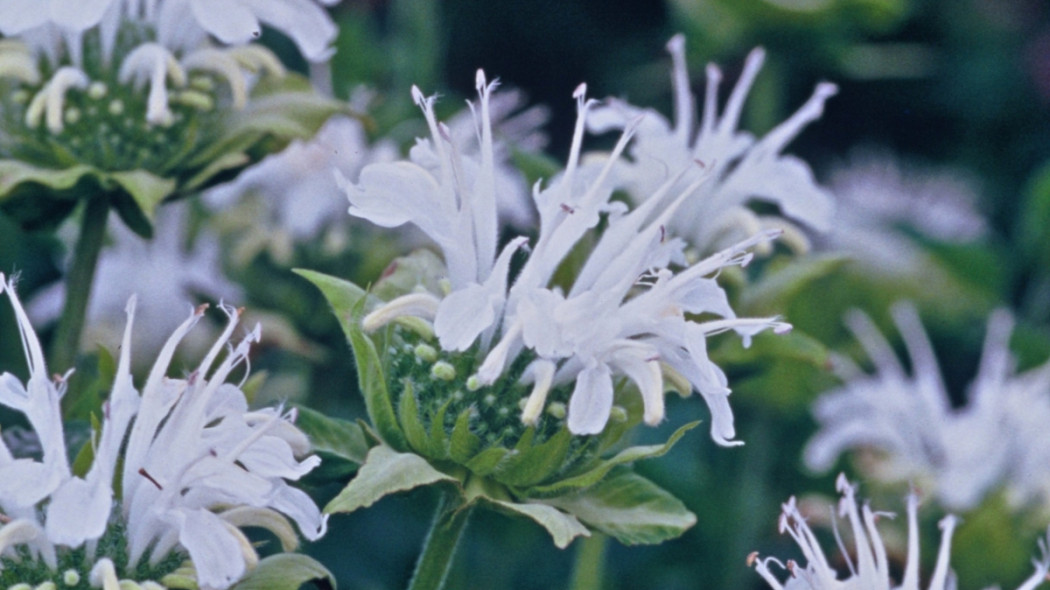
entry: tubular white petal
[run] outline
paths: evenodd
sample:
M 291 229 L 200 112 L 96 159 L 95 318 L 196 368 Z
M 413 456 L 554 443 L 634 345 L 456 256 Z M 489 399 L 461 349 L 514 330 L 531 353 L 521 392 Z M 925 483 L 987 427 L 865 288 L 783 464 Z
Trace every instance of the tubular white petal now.
M 439 310 L 440 300 L 432 294 L 426 293 L 414 293 L 401 296 L 387 303 L 368 314 L 362 320 L 362 328 L 367 332 L 374 331 L 403 316 L 418 317 L 429 320 L 433 320 Z
M 149 89 L 147 108 L 147 121 L 152 124 L 166 125 L 173 122 L 174 116 L 168 105 L 167 82 L 169 78 L 175 87 L 183 87 L 187 81 L 186 73 L 168 48 L 156 43 L 145 43 L 135 48 L 124 58 L 118 73 L 118 78 L 121 83 L 132 83 L 139 84 L 148 79 Z
M 533 381 L 533 388 L 522 411 L 521 419 L 524 424 L 531 426 L 536 425 L 541 414 L 555 374 L 556 365 L 548 360 L 538 359 L 530 364 L 523 375 Z
M 118 580 L 114 563 L 108 558 L 102 558 L 95 563 L 89 574 L 89 581 L 93 587 L 100 587 L 104 590 L 122 590 L 121 586 Z
M 215 49 L 203 49 L 193 52 L 183 58 L 181 65 L 187 71 L 201 71 L 213 73 L 226 80 L 230 88 L 234 109 L 242 109 L 246 106 L 248 98 L 247 82 L 239 61 L 227 52 Z
M 585 369 L 579 373 L 576 379 L 576 384 L 569 403 L 567 428 L 574 434 L 578 435 L 599 434 L 604 428 L 608 420 L 613 402 L 613 389 L 611 375 L 608 367 L 602 363 L 595 367 Z

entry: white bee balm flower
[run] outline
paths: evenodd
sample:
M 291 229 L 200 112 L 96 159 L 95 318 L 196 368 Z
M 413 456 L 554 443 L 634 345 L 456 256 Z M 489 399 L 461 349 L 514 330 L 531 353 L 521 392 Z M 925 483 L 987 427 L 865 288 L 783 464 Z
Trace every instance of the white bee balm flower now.
M 258 339 L 258 327 L 233 347 L 226 346 L 238 324 L 236 310 L 224 306 L 231 322 L 199 366 L 183 380 L 165 376 L 177 345 L 202 316 L 204 307 L 196 309 L 175 331 L 161 351 L 143 388 L 137 390 L 130 375 L 131 337 L 136 298 L 130 300 L 114 385 L 103 410 L 90 468 L 82 477 L 73 473 L 67 460 L 59 402 L 65 378 L 49 379 L 41 348 L 12 285 L 0 275 L 0 291 L 6 290 L 14 308 L 31 374 L 25 385 L 10 373 L 0 374 L 0 403 L 25 414 L 41 441 L 43 460 L 16 458 L 0 443 L 0 506 L 10 520 L 0 528 L 0 551 L 24 545 L 41 564 L 28 584 L 58 583 L 74 574 L 110 587 L 120 577 L 146 575 L 146 579 L 130 579 L 129 584 L 163 583 L 188 557 L 195 581 L 201 589 L 224 589 L 238 581 L 259 558 L 239 527 L 260 526 L 274 531 L 287 551 L 297 541 L 288 521 L 293 519 L 304 536 L 314 540 L 324 533 L 327 521 L 307 495 L 287 484 L 311 471 L 321 461 L 315 456 L 298 459 L 309 451 L 308 439 L 293 425 L 295 413 L 277 409 L 249 410 L 243 393 L 226 379 L 245 361 L 250 344 Z M 88 561 L 76 559 L 70 550 L 84 547 Z M 19 571 L 32 570 L 22 559 Z M 5 558 L 0 557 L 0 567 L 10 567 Z

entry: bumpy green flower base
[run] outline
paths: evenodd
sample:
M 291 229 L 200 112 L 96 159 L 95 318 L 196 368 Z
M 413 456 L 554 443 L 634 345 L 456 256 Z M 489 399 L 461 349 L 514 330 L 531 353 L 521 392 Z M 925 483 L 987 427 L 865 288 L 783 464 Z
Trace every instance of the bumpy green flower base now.
M 127 553 L 127 540 L 122 526 L 113 524 L 98 542 L 93 558 L 89 559 L 83 547 L 75 549 L 58 548 L 58 565 L 55 571 L 24 548 L 19 549 L 14 556 L 5 556 L 0 559 L 0 589 L 19 589 L 38 588 L 42 585 L 58 590 L 86 590 L 98 587 L 90 584 L 89 575 L 92 568 L 100 559 L 109 558 L 114 564 L 119 580 L 132 580 L 140 584 L 150 580 L 164 587 L 188 587 L 184 585 L 170 586 L 161 580 L 176 573 L 187 560 L 187 555 L 175 551 L 155 566 L 150 566 L 146 558 L 133 568 L 129 568 Z M 48 582 L 55 585 L 49 587 Z
M 25 122 L 28 103 L 52 76 L 54 67 L 41 67 L 41 83 L 35 85 L 8 83 L 4 88 L 2 108 L 4 133 L 0 149 L 1 155 L 49 167 L 89 164 L 103 170 L 145 170 L 166 177 L 183 158 L 208 139 L 208 130 L 215 128 L 216 106 L 222 99 L 220 82 L 212 75 L 194 74 L 185 89 L 169 90 L 168 97 L 173 119 L 165 124 L 149 124 L 146 119 L 148 93 L 144 87 L 122 84 L 118 81 L 116 68 L 102 63 L 96 30 L 85 39 L 83 68 L 92 81 L 86 89 L 70 89 L 65 94 L 62 131 L 55 133 L 42 123 L 31 127 Z M 121 54 L 149 37 L 143 32 L 124 28 L 118 37 L 116 56 Z
M 622 408 L 616 407 L 609 427 L 600 436 L 573 436 L 566 428 L 566 405 L 572 392 L 573 384 L 552 388 L 547 397 L 547 409 L 533 426 L 522 423 L 521 412 L 532 387 L 520 383 L 522 374 L 532 359 L 529 354 L 520 354 L 492 386 L 479 387 L 474 377 L 481 357 L 476 347 L 460 353 L 440 350 L 438 343 L 399 325 L 390 329 L 385 355 L 389 365 L 383 372 L 389 376 L 397 376 L 397 381 L 386 383 L 402 429 L 413 451 L 432 460 L 460 463 L 476 474 L 513 487 L 531 486 L 558 478 L 595 459 L 624 433 L 629 412 Z M 513 468 L 517 457 L 526 458 L 533 468 L 523 470 Z M 449 438 L 443 445 L 440 439 L 446 432 Z

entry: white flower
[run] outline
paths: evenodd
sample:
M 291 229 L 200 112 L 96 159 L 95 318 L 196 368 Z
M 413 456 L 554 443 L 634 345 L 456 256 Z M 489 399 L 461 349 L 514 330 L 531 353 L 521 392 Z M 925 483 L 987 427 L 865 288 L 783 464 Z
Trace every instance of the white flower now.
M 451 140 L 447 127 L 435 120 L 431 100 L 412 90 L 429 123 L 432 141 L 420 140 L 415 149 L 432 155 L 435 162 L 428 168 L 409 162 L 370 165 L 362 171 L 359 184 L 345 186 L 351 203 L 350 213 L 390 228 L 411 222 L 425 232 L 441 249 L 447 266 L 447 293 L 415 292 L 394 300 L 363 318 L 364 327 L 372 330 L 401 316 L 417 316 L 430 322 L 443 349 L 463 352 L 477 344 L 484 358 L 475 377 L 479 385 L 493 384 L 522 352 L 535 357 L 523 377 L 536 384 L 523 412 L 524 422 L 535 422 L 551 387 L 574 382 L 568 417 L 569 430 L 579 435 L 601 432 L 610 416 L 614 378 L 623 376 L 637 384 L 645 403 L 645 420 L 652 425 L 663 419 L 664 374 L 683 377 L 704 396 L 714 415 L 711 435 L 721 444 L 730 444 L 734 433 L 725 376 L 706 356 L 706 335 L 734 329 L 747 338 L 764 329 L 784 330 L 790 327 L 773 319 L 737 319 L 713 277 L 723 266 L 747 264 L 751 257 L 745 250 L 776 235 L 769 232 L 757 235 L 677 273 L 668 266 L 684 261 L 681 241 L 670 237 L 666 228 L 703 177 L 683 189 L 676 189 L 682 170 L 633 212 L 613 200 L 609 175 L 635 127 L 628 128 L 603 166 L 580 164 L 580 151 L 589 108 L 583 85 L 575 93 L 579 114 L 566 170 L 546 187 L 533 189 L 539 220 L 538 236 L 523 266 L 510 281 L 511 258 L 527 244 L 527 237 L 512 238 L 502 249 L 497 247 L 497 208 L 504 195 L 495 182 L 495 163 L 489 105 L 494 86 L 479 71 L 477 80 L 480 102 L 476 110 L 478 156 L 469 158 Z M 551 283 L 557 268 L 604 217 L 609 223 L 567 293 Z M 721 319 L 694 323 L 685 314 L 721 315 Z
M 804 567 L 790 559 L 785 564 L 773 557 L 760 558 L 754 553 L 748 559 L 773 590 L 920 590 L 919 561 L 918 498 L 912 493 L 907 500 L 907 524 L 908 528 L 907 559 L 900 585 L 891 579 L 891 567 L 887 549 L 876 526 L 879 517 L 890 517 L 894 515 L 874 511 L 866 504 L 859 509 L 853 486 L 841 474 L 837 481 L 837 488 L 843 495 L 839 505 L 839 516 L 848 518 L 854 543 L 854 551 L 848 555 L 836 527 L 835 537 L 849 571 L 846 579 L 840 579 L 839 574 L 829 563 L 815 535 L 800 512 L 793 496 L 784 506 L 779 526 L 781 533 L 788 532 L 798 545 L 806 561 Z M 951 539 L 958 520 L 952 516 L 946 516 L 940 523 L 942 535 L 935 568 L 925 590 L 954 590 L 957 584 L 949 566 Z M 1045 543 L 1040 541 L 1041 559 L 1033 562 L 1036 571 L 1017 590 L 1034 590 L 1045 581 L 1050 565 L 1050 560 Z M 770 563 L 790 572 L 788 579 L 783 583 L 771 572 Z
M 345 233 L 345 195 L 340 188 L 332 171 L 337 170 L 347 178 L 356 179 L 365 164 L 395 160 L 398 154 L 394 144 L 382 141 L 369 145 L 362 124 L 356 119 L 344 116 L 335 116 L 325 123 L 314 138 L 308 141 L 295 140 L 282 152 L 269 156 L 240 174 L 235 181 L 215 188 L 204 194 L 204 202 L 215 210 L 223 212 L 223 224 L 234 226 L 234 230 L 245 235 L 235 259 L 247 259 L 264 247 L 279 260 L 286 261 L 291 257 L 293 244 L 313 240 L 345 241 L 345 236 L 333 234 Z
M 919 245 L 900 228 L 908 227 L 924 236 L 948 243 L 972 242 L 986 234 L 987 223 L 976 208 L 977 196 L 965 175 L 957 170 L 924 170 L 918 167 L 905 167 L 886 154 L 859 152 L 851 156 L 849 163 L 832 172 L 830 188 L 836 199 L 833 228 L 817 240 L 822 249 L 847 253 L 865 266 L 885 274 L 910 275 L 929 280 L 930 272 L 937 272 L 932 262 Z
M 909 352 L 911 373 L 906 372 L 887 343 L 867 317 L 857 311 L 847 320 L 876 366 L 874 375 L 854 370 L 845 385 L 818 398 L 813 409 L 821 428 L 806 447 L 805 462 L 812 469 L 827 470 L 841 453 L 851 449 L 874 449 L 880 454 L 873 462 L 876 478 L 893 481 L 916 480 L 951 510 L 968 510 L 976 507 L 989 492 L 1004 486 L 1013 502 L 1050 501 L 1050 478 L 1040 466 L 1050 459 L 1050 443 L 1045 442 L 1044 427 L 1050 420 L 1050 364 L 1023 374 L 1015 374 L 1008 344 L 1012 321 L 1005 311 L 996 312 L 990 319 L 982 360 L 963 407 L 953 408 L 930 344 L 914 307 L 898 304 L 892 313 Z
M 84 546 L 88 558 L 81 576 L 110 589 L 118 584 L 114 560 L 131 564 L 123 574 L 134 575 L 138 564 L 160 577 L 171 573 L 170 556 L 187 555 L 193 564 L 197 584 L 203 589 L 225 589 L 242 577 L 258 558 L 239 526 L 261 526 L 273 530 L 288 551 L 297 543 L 287 519 L 295 520 L 305 537 L 315 539 L 324 533 L 326 520 L 306 494 L 287 485 L 317 466 L 319 458 L 295 459 L 310 450 L 307 438 L 292 425 L 294 413 L 271 409 L 250 411 L 240 388 L 225 381 L 245 360 L 250 344 L 258 339 L 258 327 L 217 362 L 237 326 L 238 311 L 224 307 L 231 322 L 198 367 L 183 380 L 165 376 L 176 347 L 202 316 L 204 307 L 199 308 L 174 331 L 157 358 L 140 395 L 130 374 L 131 337 L 136 298 L 127 303 L 127 318 L 114 385 L 102 413 L 101 431 L 95 433 L 93 463 L 83 478 L 72 474 L 67 458 L 59 403 L 65 378 L 49 379 L 39 343 L 11 283 L 0 277 L 0 291 L 6 290 L 15 310 L 31 374 L 25 386 L 9 372 L 0 376 L 0 403 L 24 413 L 42 442 L 43 460 L 15 459 L 5 445 L 0 446 L 0 506 L 11 520 L 0 528 L 0 551 L 24 545 L 43 565 L 34 584 L 58 580 L 57 555 Z M 120 544 L 98 542 L 114 535 L 126 536 L 127 555 L 111 555 Z M 114 517 L 114 485 L 120 485 L 122 500 Z
M 86 315 L 87 328 L 82 338 L 83 345 L 112 341 L 121 335 L 125 321 L 124 307 L 128 298 L 137 292 L 140 297 L 137 319 L 141 329 L 134 336 L 133 343 L 144 359 L 159 352 L 168 335 L 182 320 L 171 316 L 170 310 L 181 308 L 187 300 L 199 297 L 215 300 L 237 299 L 240 289 L 225 278 L 221 265 L 219 245 L 211 235 L 199 234 L 190 248 L 186 247 L 188 224 L 186 203 L 177 203 L 159 208 L 156 218 L 156 234 L 152 240 L 145 240 L 120 223 L 108 223 L 111 242 L 103 251 L 97 267 Z M 64 304 L 65 290 L 63 285 L 55 284 L 30 301 L 29 312 L 34 322 L 43 323 L 56 319 Z M 210 346 L 210 336 L 203 331 L 189 335 L 185 348 L 196 351 Z
M 662 185 L 687 170 L 677 181 L 676 192 L 703 176 L 710 180 L 694 188 L 692 196 L 682 205 L 670 228 L 703 254 L 771 227 L 793 230 L 790 220 L 820 232 L 829 229 L 833 199 L 815 183 L 811 170 L 802 160 L 781 153 L 806 125 L 822 116 L 824 102 L 838 90 L 832 83 L 820 83 L 810 98 L 797 112 L 760 139 L 737 129 L 745 98 L 764 61 L 764 51 L 756 48 L 747 58 L 744 69 L 722 112 L 718 113 L 717 96 L 722 74 L 716 66 L 709 64 L 702 116 L 698 127 L 695 122 L 695 100 L 690 91 L 684 37 L 678 34 L 666 45 L 672 57 L 675 112 L 674 124 L 650 109 L 643 110 L 613 98 L 596 110 L 587 123 L 593 132 L 624 128 L 641 113 L 646 114 L 635 134 L 636 138 L 628 152 L 633 161 L 617 167 L 617 180 L 636 203 L 646 200 Z M 754 200 L 776 205 L 783 217 L 771 218 L 758 215 L 746 206 Z

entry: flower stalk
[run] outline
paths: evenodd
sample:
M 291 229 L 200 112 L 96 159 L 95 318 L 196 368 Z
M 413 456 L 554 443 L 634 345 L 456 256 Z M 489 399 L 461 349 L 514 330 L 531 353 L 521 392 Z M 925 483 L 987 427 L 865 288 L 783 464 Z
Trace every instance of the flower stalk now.
M 66 296 L 62 312 L 51 347 L 50 362 L 57 367 L 74 367 L 85 319 L 86 312 L 102 245 L 105 237 L 110 201 L 110 195 L 103 193 L 86 200 L 79 234 L 74 250 L 72 264 L 66 279 Z
M 444 587 L 459 541 L 468 524 L 473 505 L 465 504 L 462 496 L 455 490 L 449 489 L 443 491 L 430 529 L 425 540 L 422 552 L 417 562 L 415 570 L 408 586 L 408 590 L 439 590 Z

